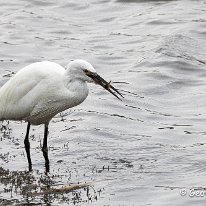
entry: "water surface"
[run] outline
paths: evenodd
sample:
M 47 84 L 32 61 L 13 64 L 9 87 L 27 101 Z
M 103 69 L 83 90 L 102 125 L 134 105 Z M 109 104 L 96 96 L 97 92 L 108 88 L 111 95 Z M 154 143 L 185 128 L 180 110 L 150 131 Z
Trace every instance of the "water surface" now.
M 50 124 L 49 142 L 49 154 L 52 168 L 50 176 L 54 185 L 67 185 L 71 183 L 88 182 L 92 184 L 94 191 L 90 190 L 90 198 L 86 195 L 86 191 L 81 190 L 79 205 L 102 205 L 177 205 L 204 205 L 206 196 L 200 197 L 189 197 L 191 190 L 195 188 L 204 193 L 206 174 L 206 131 L 205 127 L 206 119 L 205 94 L 206 86 L 206 42 L 205 38 L 206 30 L 206 4 L 205 0 L 159 1 L 118 0 L 84 1 L 39 1 L 13 0 L 15 1 L 1 3 L 0 16 L 0 72 L 2 84 L 11 76 L 24 66 L 37 61 L 48 60 L 56 62 L 64 66 L 72 59 L 80 58 L 88 60 L 105 79 L 112 80 L 116 87 L 126 91 L 124 101 L 119 101 L 101 88 L 90 84 L 90 95 L 84 103 L 55 117 Z M 1 133 L 0 156 L 1 166 L 11 172 L 27 170 L 27 162 L 24 150 L 23 141 L 26 129 L 26 124 L 22 122 L 4 122 L 1 126 Z M 28 197 L 19 186 L 16 191 L 5 190 L 14 188 L 10 181 L 7 185 L 1 178 L 0 201 L 4 205 L 23 205 L 23 203 L 41 205 L 62 205 L 75 204 L 73 194 L 67 194 L 62 197 Z M 42 141 L 43 131 L 43 126 L 34 126 L 31 135 L 31 149 L 34 172 L 33 173 L 34 182 L 40 180 L 39 185 L 48 185 L 44 181 L 44 161 L 40 147 Z M 185 196 L 181 196 L 182 188 L 188 192 Z

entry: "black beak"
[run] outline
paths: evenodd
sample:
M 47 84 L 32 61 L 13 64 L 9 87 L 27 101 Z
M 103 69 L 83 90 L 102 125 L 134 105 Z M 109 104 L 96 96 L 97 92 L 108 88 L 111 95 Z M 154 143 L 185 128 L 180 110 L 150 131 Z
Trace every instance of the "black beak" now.
M 120 98 L 124 98 L 122 94 L 115 88 L 111 85 L 111 81 L 109 82 L 108 82 L 105 80 L 100 76 L 97 73 L 87 72 L 86 75 L 93 79 L 95 83 L 99 84 L 100 85 L 105 89 L 115 96 L 117 98 L 120 100 L 122 99 Z

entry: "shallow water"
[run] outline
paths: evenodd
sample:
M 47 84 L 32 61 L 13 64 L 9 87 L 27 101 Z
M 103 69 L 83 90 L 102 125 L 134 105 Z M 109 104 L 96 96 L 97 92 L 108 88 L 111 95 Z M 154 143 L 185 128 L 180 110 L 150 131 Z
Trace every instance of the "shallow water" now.
M 84 190 L 80 191 L 82 199 L 78 203 L 74 202 L 72 194 L 67 194 L 63 197 L 56 196 L 48 197 L 43 196 L 29 197 L 23 193 L 21 187 L 12 192 L 5 189 L 13 188 L 11 182 L 6 184 L 0 177 L 0 201 L 2 205 L 21 205 L 25 203 L 39 205 L 89 205 L 107 205 L 177 205 L 204 205 L 206 196 L 206 157 L 206 130 L 205 126 L 206 118 L 205 96 L 206 82 L 206 14 L 206 4 L 205 0 L 159 1 L 118 0 L 84 1 L 36 1 L 15 0 L 11 2 L 1 3 L 0 12 L 0 65 L 1 85 L 20 68 L 36 61 L 49 60 L 65 65 L 72 59 L 80 58 L 88 60 L 105 79 L 112 80 L 117 88 L 124 90 L 125 98 L 121 103 L 100 87 L 90 85 L 91 90 L 90 95 L 84 103 L 54 118 L 50 124 L 49 143 L 49 155 L 51 163 L 51 172 L 50 176 L 55 186 L 81 182 L 88 182 L 92 184 L 94 191 L 90 191 L 91 201 L 86 195 Z M 23 146 L 26 124 L 22 122 L 5 122 L 1 126 L 0 162 L 3 168 L 12 171 L 27 171 L 27 162 Z M 44 177 L 44 160 L 40 148 L 43 132 L 43 126 L 34 126 L 31 135 L 31 149 L 34 172 L 32 174 L 37 182 Z M 187 195 L 179 194 L 186 189 Z M 45 184 L 40 181 L 40 186 Z

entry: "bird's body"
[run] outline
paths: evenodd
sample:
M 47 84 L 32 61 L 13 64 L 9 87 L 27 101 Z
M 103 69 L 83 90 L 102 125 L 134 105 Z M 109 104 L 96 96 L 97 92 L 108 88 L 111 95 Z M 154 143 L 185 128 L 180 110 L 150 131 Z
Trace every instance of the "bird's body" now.
M 87 98 L 89 90 L 88 91 L 87 82 L 94 82 L 100 85 L 119 99 L 118 95 L 122 96 L 113 86 L 98 75 L 92 65 L 86 61 L 77 59 L 69 63 L 65 68 L 56 63 L 47 61 L 34 63 L 25 67 L 18 72 L 7 82 L 0 88 L 0 121 L 7 120 L 24 120 L 28 122 L 26 135 L 24 141 L 30 172 L 32 169 L 32 164 L 30 154 L 29 132 L 31 124 L 35 125 L 44 124 L 45 128 L 42 151 L 45 159 L 46 172 L 49 172 L 49 164 L 47 144 L 48 126 L 51 119 L 60 112 L 80 104 Z
M 25 120 L 35 125 L 47 123 L 58 113 L 79 104 L 87 98 L 88 92 L 88 88 L 86 82 L 82 81 L 78 79 L 74 79 L 69 75 L 66 74 L 66 70 L 61 66 L 53 62 L 44 61 L 31 64 L 25 67 L 21 70 L 4 85 L 0 90 L 0 120 Z

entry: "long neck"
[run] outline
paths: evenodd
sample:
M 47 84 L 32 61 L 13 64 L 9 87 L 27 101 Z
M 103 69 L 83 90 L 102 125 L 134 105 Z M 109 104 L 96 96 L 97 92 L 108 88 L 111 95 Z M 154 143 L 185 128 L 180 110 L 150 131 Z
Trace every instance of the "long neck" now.
M 69 94 L 70 94 L 69 97 L 73 107 L 74 106 L 75 106 L 82 103 L 86 98 L 87 97 L 89 92 L 88 87 L 86 82 L 81 80 L 82 79 L 78 79 L 67 76 L 67 78 L 65 80 L 65 85 L 68 90 Z

